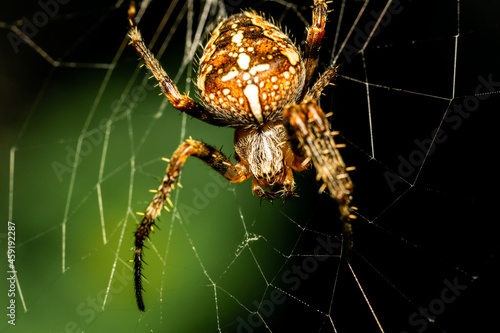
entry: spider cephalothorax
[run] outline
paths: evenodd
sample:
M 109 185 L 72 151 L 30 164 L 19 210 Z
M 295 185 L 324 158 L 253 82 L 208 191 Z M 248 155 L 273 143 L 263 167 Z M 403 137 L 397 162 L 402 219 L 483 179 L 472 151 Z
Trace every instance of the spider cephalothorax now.
M 290 167 L 300 171 L 304 170 L 308 164 L 307 162 L 303 164 L 304 158 L 293 155 L 290 145 L 287 141 L 287 137 L 285 129 L 282 122 L 271 122 L 260 125 L 243 127 L 238 127 L 235 132 L 235 145 L 236 157 L 239 161 L 238 165 L 243 166 L 253 177 L 253 192 L 260 197 L 264 197 L 270 199 L 274 198 L 278 193 L 287 198 L 293 195 L 293 176 Z M 275 192 L 263 189 L 268 188 L 280 184 L 283 188 Z
M 135 6 L 131 6 L 129 12 L 131 43 L 153 74 L 166 97 L 177 109 L 212 125 L 235 127 L 234 143 L 237 165 L 217 149 L 205 143 L 190 139 L 182 143 L 173 154 L 165 175 L 136 232 L 134 264 L 136 297 L 139 309 L 144 310 L 142 295 L 142 278 L 143 246 L 159 214 L 176 183 L 187 157 L 194 156 L 202 160 L 231 182 L 241 182 L 253 176 L 252 192 L 261 198 L 292 197 L 294 192 L 293 170 L 304 171 L 312 161 L 322 185 L 320 191 L 327 189 L 337 201 L 350 248 L 350 220 L 356 217 L 349 213 L 352 188 L 351 181 L 333 138 L 337 132 L 331 132 L 325 116 L 317 103 L 320 94 L 336 73 L 335 67 L 329 67 L 319 78 L 313 86 L 309 87 L 316 65 L 327 13 L 326 1 L 314 0 L 313 25 L 309 27 L 305 51 L 301 53 L 286 34 L 276 26 L 254 12 L 245 12 L 231 16 L 220 23 L 212 33 L 199 62 L 197 85 L 203 106 L 188 96 L 181 94 L 145 44 L 135 22 Z

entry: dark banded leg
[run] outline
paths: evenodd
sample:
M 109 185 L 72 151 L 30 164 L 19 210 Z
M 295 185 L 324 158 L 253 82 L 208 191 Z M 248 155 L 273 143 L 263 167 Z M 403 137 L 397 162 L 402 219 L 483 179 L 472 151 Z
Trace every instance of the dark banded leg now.
M 304 100 L 311 100 L 315 101 L 319 100 L 320 97 L 323 90 L 326 86 L 330 84 L 331 80 L 334 78 L 337 73 L 337 67 L 328 67 L 325 72 L 321 75 L 315 83 L 307 92 L 304 98 Z
M 313 100 L 307 100 L 298 105 L 291 105 L 284 110 L 284 124 L 289 136 L 290 142 L 294 151 L 304 152 L 304 154 L 313 164 L 316 170 L 318 180 L 322 180 L 323 184 L 320 191 L 327 189 L 331 195 L 338 202 L 341 219 L 343 223 L 344 235 L 346 238 L 348 251 L 352 248 L 352 231 L 351 220 L 357 217 L 350 213 L 351 193 L 352 195 L 353 185 L 347 172 L 354 169 L 346 167 L 338 149 L 344 145 L 335 144 L 334 137 L 337 133 L 329 131 L 329 126 L 327 120 L 320 107 Z
M 252 175 L 238 165 L 235 166 L 224 154 L 215 148 L 202 142 L 191 140 L 186 140 L 177 149 L 174 153 L 166 170 L 166 174 L 153 199 L 145 211 L 144 216 L 135 234 L 134 275 L 135 289 L 137 304 L 140 310 L 144 311 L 144 305 L 142 295 L 143 288 L 142 283 L 143 246 L 145 241 L 149 236 L 150 231 L 152 231 L 156 219 L 164 206 L 165 201 L 170 201 L 169 197 L 172 190 L 175 186 L 187 157 L 194 156 L 202 160 L 223 176 L 229 181 L 234 183 L 243 181 L 247 179 Z
M 320 46 L 325 32 L 325 25 L 327 17 L 327 8 L 326 1 L 322 0 L 315 0 L 314 3 L 313 16 L 312 25 L 308 29 L 304 59 L 306 71 L 306 77 L 304 89 L 302 96 L 304 95 L 315 71 L 319 55 Z
M 135 21 L 135 16 L 136 12 L 135 5 L 132 4 L 129 9 L 129 20 L 131 27 L 128 35 L 134 48 L 142 59 L 157 81 L 163 93 L 173 105 L 177 109 L 193 117 L 201 120 L 210 124 L 220 126 L 226 124 L 220 120 L 214 118 L 210 113 L 205 111 L 204 107 L 188 96 L 180 94 L 178 89 L 149 49 L 146 45 L 138 28 Z

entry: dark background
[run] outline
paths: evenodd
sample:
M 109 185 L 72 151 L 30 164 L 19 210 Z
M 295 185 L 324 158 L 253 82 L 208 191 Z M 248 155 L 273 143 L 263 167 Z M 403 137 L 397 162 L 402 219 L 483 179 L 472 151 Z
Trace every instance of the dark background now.
M 2 8 L 0 38 L 0 118 L 2 243 L 5 250 L 8 219 L 16 222 L 16 267 L 26 312 L 18 295 L 15 328 L 2 321 L 0 331 L 80 332 L 125 331 L 217 332 L 217 317 L 223 332 L 276 331 L 333 332 L 332 323 L 338 332 L 380 332 L 347 263 L 351 265 L 385 332 L 479 332 L 494 327 L 498 305 L 497 268 L 498 262 L 495 161 L 498 93 L 487 93 L 471 112 L 445 114 L 471 100 L 484 77 L 500 83 L 498 5 L 496 1 L 461 1 L 458 24 L 456 1 L 402 1 L 361 55 L 339 56 L 339 73 L 334 86 L 327 88 L 321 102 L 323 109 L 333 111 L 332 128 L 341 132 L 340 141 L 348 144 L 342 153 L 347 164 L 358 167 L 352 176 L 355 185 L 354 202 L 360 216 L 354 225 L 355 249 L 349 261 L 334 252 L 293 289 L 283 276 L 308 261 L 322 240 L 339 238 L 336 203 L 326 195 L 318 196 L 313 170 L 296 175 L 299 197 L 285 204 L 261 202 L 250 194 L 250 182 L 230 186 L 218 181 L 200 161 L 189 161 L 183 173 L 182 188 L 175 200 L 179 219 L 164 213 L 147 254 L 146 314 L 140 313 L 135 307 L 129 262 L 137 211 L 143 211 L 166 166 L 159 158 L 170 156 L 183 136 L 203 140 L 232 155 L 232 130 L 216 128 L 181 116 L 153 90 L 113 115 L 113 107 L 121 97 L 129 100 L 146 75 L 146 69 L 136 71 L 137 57 L 129 46 L 118 54 L 127 32 L 127 3 L 71 1 L 59 7 L 56 14 L 31 39 L 55 60 L 78 63 L 75 67 L 54 67 L 31 47 L 21 44 L 17 53 L 10 43 L 8 26 L 24 18 L 30 20 L 42 9 L 38 3 L 12 3 Z M 225 1 L 229 13 L 248 7 L 268 14 L 287 28 L 298 42 L 304 40 L 305 31 L 301 16 L 310 23 L 310 2 Z M 179 2 L 162 31 L 153 50 L 157 54 L 171 31 L 175 32 L 160 59 L 167 72 L 174 78 L 182 64 L 187 24 Z M 320 73 L 330 62 L 342 1 L 333 1 L 319 64 Z M 171 2 L 153 1 L 139 25 L 147 41 L 152 38 Z M 386 2 L 370 0 L 348 43 L 352 50 L 365 27 L 374 21 L 370 11 L 381 12 Z M 72 165 L 67 162 L 84 134 L 98 130 L 89 147 L 71 182 Z M 364 2 L 347 0 L 336 50 L 343 41 Z M 287 293 L 286 301 L 266 314 L 266 307 L 275 289 Z M 445 304 L 433 322 L 423 321 L 418 312 Z M 195 194 L 216 187 L 216 193 L 201 207 L 194 203 Z M 186 86 L 186 73 L 194 77 L 190 66 L 177 81 L 181 91 L 195 92 L 195 86 Z M 102 121 L 114 120 L 107 147 L 103 145 Z M 256 301 L 266 322 L 244 327 L 253 317 Z M 451 282 L 461 287 L 453 301 L 442 303 Z M 58 178 L 53 162 L 70 168 Z M 199 22 L 200 2 L 194 1 L 194 22 Z M 65 269 L 62 273 L 63 224 L 65 228 Z M 439 128 L 439 139 L 429 151 L 428 143 Z M 115 69 L 97 68 L 96 64 L 110 64 L 117 57 Z M 425 142 L 424 154 L 416 142 Z M 104 157 L 103 178 L 98 177 Z M 4 278 L 0 289 L 9 289 Z M 103 296 L 109 295 L 103 311 Z

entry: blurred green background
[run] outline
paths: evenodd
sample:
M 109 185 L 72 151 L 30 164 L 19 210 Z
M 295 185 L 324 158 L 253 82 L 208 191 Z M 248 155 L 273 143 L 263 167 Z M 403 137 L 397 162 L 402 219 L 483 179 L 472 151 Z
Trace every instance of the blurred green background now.
M 78 63 L 73 67 L 55 67 L 28 45 L 12 46 L 8 25 L 32 19 L 42 9 L 38 3 L 12 3 L 2 8 L 0 38 L 0 180 L 1 252 L 6 250 L 8 219 L 16 223 L 16 268 L 18 277 L 15 327 L 8 324 L 4 314 L 0 326 L 1 332 L 218 332 L 282 331 L 333 332 L 330 318 L 339 332 L 379 331 L 345 260 L 330 256 L 293 291 L 283 275 L 313 256 L 318 240 L 339 237 L 336 203 L 326 195 L 318 195 L 313 170 L 296 175 L 300 197 L 286 203 L 261 201 L 252 195 L 250 183 L 228 184 L 197 159 L 187 160 L 179 188 L 172 195 L 177 211 L 163 214 L 146 252 L 145 314 L 137 310 L 133 290 L 131 265 L 133 236 L 139 216 L 151 200 L 166 167 L 161 158 L 170 156 L 181 141 L 191 135 L 233 155 L 233 130 L 214 127 L 181 115 L 153 88 L 146 68 L 138 69 L 137 55 L 126 43 L 127 3 L 107 1 L 91 4 L 80 0 L 59 5 L 57 13 L 31 37 L 54 60 Z M 407 1 L 402 12 L 372 42 L 363 64 L 359 56 L 342 65 L 335 89 L 327 88 L 322 107 L 334 111 L 334 129 L 339 129 L 348 147 L 342 152 L 347 163 L 358 168 L 352 176 L 355 184 L 355 203 L 361 215 L 355 226 L 356 251 L 350 261 L 386 331 L 417 331 L 408 321 L 410 315 L 440 295 L 444 280 L 458 277 L 469 289 L 424 331 L 429 332 L 455 331 L 466 328 L 478 331 L 492 323 L 496 309 L 490 302 L 498 292 L 492 268 L 498 263 L 494 202 L 490 192 L 497 175 L 486 170 L 496 162 L 496 123 L 491 121 L 499 105 L 498 93 L 490 95 L 458 130 L 441 121 L 450 104 L 474 93 L 479 74 L 500 81 L 498 40 L 499 35 L 494 1 L 461 1 L 461 34 L 456 54 L 455 47 L 457 1 L 444 1 L 433 5 Z M 151 39 L 170 5 L 174 8 L 153 50 L 159 53 L 166 39 L 170 40 L 160 59 L 167 72 L 176 78 L 183 59 L 187 21 L 182 2 L 153 1 L 140 25 L 146 39 Z M 304 20 L 310 21 L 309 3 L 298 2 L 297 12 L 277 1 L 223 1 L 229 13 L 250 7 L 265 11 L 290 28 L 297 40 L 304 40 Z M 385 177 L 387 171 L 397 171 L 402 158 L 415 151 L 414 139 L 426 140 L 438 125 L 449 135 L 425 162 L 424 167 L 390 188 Z M 263 305 L 276 289 L 288 293 L 287 300 L 265 317 L 267 327 L 261 323 L 243 329 L 260 301 Z M 331 13 L 319 71 L 328 63 L 338 21 Z M 349 1 L 340 31 L 345 35 L 363 2 Z M 195 95 L 194 86 L 187 83 L 193 69 L 188 65 L 178 78 L 179 89 Z M 366 79 L 363 65 L 367 65 L 373 128 L 371 133 L 368 121 Z M 0 279 L 1 305 L 7 304 L 8 280 Z M 385 1 L 371 1 L 365 13 L 378 12 L 385 6 Z M 356 27 L 363 28 L 373 18 L 366 14 Z M 195 27 L 199 19 L 200 4 L 195 0 Z M 79 165 L 72 166 L 79 145 Z M 215 21 L 217 13 L 210 13 L 208 21 Z
M 18 50 L 12 47 L 8 29 L 2 30 L 2 156 L 1 171 L 3 244 L 6 239 L 6 221 L 10 214 L 16 225 L 16 267 L 18 279 L 16 305 L 16 327 L 11 327 L 2 318 L 0 331 L 35 332 L 55 332 L 154 331 L 166 325 L 170 331 L 213 331 L 217 329 L 216 301 L 222 322 L 232 321 L 243 310 L 230 301 L 232 296 L 248 306 L 264 295 L 267 287 L 262 275 L 275 276 L 302 232 L 285 216 L 311 215 L 297 205 L 261 202 L 251 194 L 250 182 L 236 185 L 227 183 L 198 160 L 189 160 L 184 169 L 182 179 L 183 189 L 174 191 L 175 214 L 164 212 L 146 252 L 145 314 L 137 310 L 133 290 L 131 266 L 133 233 L 140 218 L 134 213 L 144 211 L 153 195 L 147 191 L 157 187 L 167 165 L 160 158 L 170 156 L 181 141 L 189 136 L 222 148 L 227 155 L 232 156 L 233 129 L 219 129 L 181 115 L 161 97 L 145 69 L 138 69 L 137 55 L 128 45 L 113 69 L 97 66 L 111 63 L 127 32 L 126 4 L 116 9 L 113 2 L 102 2 L 96 8 L 81 2 L 61 5 L 50 23 L 39 28 L 32 38 L 47 54 L 57 60 L 79 63 L 74 67 L 55 67 L 28 45 L 20 44 Z M 186 18 L 169 44 L 163 65 L 175 78 L 183 58 Z M 29 21 L 42 9 L 36 3 L 24 8 L 13 4 L 1 19 L 10 24 L 23 17 Z M 255 235 L 265 235 L 265 241 L 256 242 L 251 255 L 244 247 L 245 239 Z M 186 86 L 186 73 L 193 70 L 189 66 L 178 80 L 180 91 L 195 90 Z M 7 280 L 1 279 L 2 305 L 6 303 Z M 179 3 L 168 23 L 173 25 L 184 4 Z M 211 279 L 233 296 L 219 291 L 214 295 Z M 156 22 L 143 30 L 150 39 Z M 304 176 L 314 183 L 314 174 Z M 79 162 L 75 169 L 73 164 L 78 154 Z M 164 39 L 171 28 L 165 27 Z

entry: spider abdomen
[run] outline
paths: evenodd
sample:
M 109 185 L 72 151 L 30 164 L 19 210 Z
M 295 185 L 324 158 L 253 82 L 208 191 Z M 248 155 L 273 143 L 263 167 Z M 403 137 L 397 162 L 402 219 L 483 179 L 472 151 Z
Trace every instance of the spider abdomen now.
M 255 13 L 245 12 L 230 17 L 223 21 L 214 31 L 208 43 L 200 60 L 197 84 L 201 99 L 209 113 L 231 126 L 262 124 L 280 118 L 283 108 L 288 104 L 296 102 L 300 96 L 304 85 L 305 75 L 304 65 L 301 54 L 287 35 L 274 25 Z

